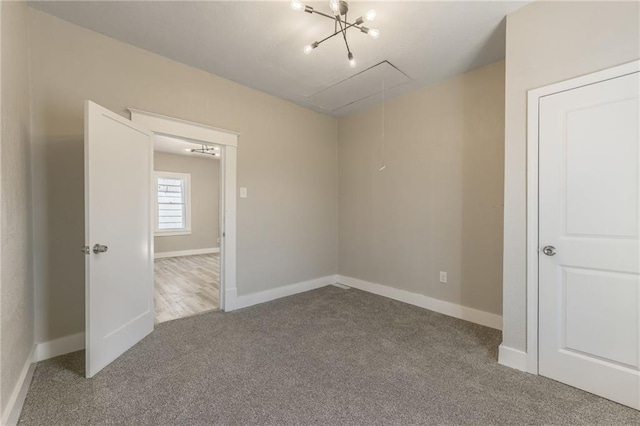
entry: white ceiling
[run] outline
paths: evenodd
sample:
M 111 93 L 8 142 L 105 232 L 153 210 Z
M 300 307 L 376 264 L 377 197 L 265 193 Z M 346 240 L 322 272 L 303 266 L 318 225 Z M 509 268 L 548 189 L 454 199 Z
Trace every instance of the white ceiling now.
M 204 154 L 196 152 L 190 152 L 191 149 L 201 149 L 202 145 L 200 144 L 177 138 L 161 135 L 154 135 L 154 152 L 162 152 L 180 155 L 191 156 L 199 158 L 215 160 L 219 160 L 221 151 L 219 147 L 214 148 L 218 155 L 214 156 L 210 154 Z
M 374 76 L 386 74 L 378 72 L 358 81 L 342 83 L 346 91 L 352 82 L 360 85 L 351 99 L 342 99 L 339 108 L 334 101 L 330 107 L 319 100 L 320 93 L 386 60 L 409 78 L 397 85 L 385 83 L 384 98 L 389 99 L 419 88 L 435 84 L 470 70 L 504 58 L 505 32 L 504 16 L 531 1 L 451 1 L 447 2 L 419 1 L 352 1 L 350 5 L 349 21 L 374 8 L 377 12 L 376 21 L 368 25 L 381 31 L 380 39 L 375 40 L 353 28 L 348 34 L 349 42 L 358 64 L 356 68 L 349 67 L 343 40 L 336 36 L 305 56 L 302 49 L 305 45 L 323 38 L 333 32 L 333 22 L 320 16 L 291 10 L 289 1 L 216 1 L 200 2 L 132 1 L 95 1 L 73 2 L 54 1 L 30 2 L 33 7 L 119 40 L 327 114 L 338 116 L 348 115 L 381 101 L 380 89 L 383 83 Z M 329 12 L 328 1 L 306 2 L 318 10 Z

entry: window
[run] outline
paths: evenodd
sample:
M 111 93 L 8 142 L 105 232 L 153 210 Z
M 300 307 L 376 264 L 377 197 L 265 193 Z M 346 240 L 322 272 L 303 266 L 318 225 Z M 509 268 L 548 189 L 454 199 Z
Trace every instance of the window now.
M 170 235 L 185 235 L 191 233 L 190 178 L 190 174 L 166 172 L 156 172 L 156 226 L 155 233 L 157 236 Z

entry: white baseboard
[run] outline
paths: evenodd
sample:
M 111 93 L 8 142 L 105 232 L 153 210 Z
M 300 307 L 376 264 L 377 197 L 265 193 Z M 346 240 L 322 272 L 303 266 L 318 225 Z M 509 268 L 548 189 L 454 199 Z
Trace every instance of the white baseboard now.
M 338 277 L 336 276 L 335 280 L 337 281 L 331 285 L 341 289 L 346 290 L 350 289 L 351 287 L 345 285 L 338 282 Z
M 499 347 L 499 355 L 498 362 L 503 365 L 519 370 L 527 372 L 527 353 L 516 349 L 505 346 L 502 343 Z
M 226 311 L 232 311 L 327 286 L 337 284 L 358 289 L 447 315 L 497 329 L 501 329 L 502 323 L 502 317 L 498 315 L 428 297 L 423 295 L 340 275 L 330 275 L 323 277 L 246 295 L 236 296 L 236 289 L 229 289 L 226 294 L 227 304 Z M 40 361 L 84 349 L 85 345 L 85 333 L 78 333 L 73 335 L 38 344 L 34 356 L 34 361 Z M 500 346 L 500 363 L 518 369 L 526 370 L 526 353 Z M 503 355 L 503 351 L 509 351 L 509 355 Z M 518 359 L 522 357 L 523 361 L 509 361 Z
M 34 358 L 36 350 L 36 346 L 34 345 L 21 371 L 16 384 L 10 396 L 6 407 L 0 418 L 0 424 L 4 426 L 13 426 L 17 424 L 33 375 L 35 368 Z
M 67 336 L 47 342 L 38 343 L 36 348 L 35 359 L 36 362 L 46 360 L 58 356 L 84 349 L 85 347 L 85 332 Z
M 237 307 L 237 288 L 232 288 L 230 289 L 225 289 L 224 305 L 225 306 L 221 308 L 226 312 L 230 312 L 236 309 Z
M 420 307 L 450 316 L 472 322 L 495 329 L 502 330 L 502 316 L 452 303 L 433 298 L 423 295 L 383 285 L 345 276 L 337 275 L 337 282 L 348 286 L 382 296 Z
M 333 284 L 336 282 L 336 276 L 333 275 L 324 277 L 251 294 L 242 296 L 236 296 L 236 289 L 228 289 L 226 293 L 226 301 L 225 311 L 231 311 L 303 292 Z M 67 336 L 51 341 L 38 343 L 34 357 L 34 361 L 41 361 L 80 350 L 85 349 L 85 333 L 78 333 L 73 335 Z
M 336 275 L 332 275 L 276 288 L 251 294 L 239 296 L 236 299 L 236 309 L 244 308 L 281 298 L 327 286 L 336 283 Z
M 157 259 L 175 257 L 187 256 L 207 254 L 219 253 L 220 249 L 218 246 L 213 248 L 196 249 L 188 250 L 177 251 L 167 252 L 159 252 L 154 254 L 154 258 Z

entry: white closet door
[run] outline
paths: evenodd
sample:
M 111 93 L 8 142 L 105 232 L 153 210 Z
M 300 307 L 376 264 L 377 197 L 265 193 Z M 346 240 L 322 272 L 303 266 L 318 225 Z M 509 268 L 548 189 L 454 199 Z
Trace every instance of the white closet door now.
M 639 177 L 639 74 L 636 73 L 540 98 L 539 108 L 539 242 L 539 370 L 540 374 L 635 408 L 640 409 L 640 377 L 639 372 L 640 322 Z

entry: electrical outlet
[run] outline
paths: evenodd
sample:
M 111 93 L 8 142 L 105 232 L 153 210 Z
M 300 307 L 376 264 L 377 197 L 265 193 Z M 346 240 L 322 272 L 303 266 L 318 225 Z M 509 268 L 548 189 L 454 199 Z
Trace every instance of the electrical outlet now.
M 217 243 L 220 243 L 220 237 L 217 238 Z
M 439 281 L 442 283 L 447 283 L 447 272 L 441 271 L 439 273 Z

